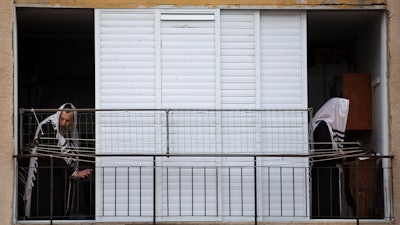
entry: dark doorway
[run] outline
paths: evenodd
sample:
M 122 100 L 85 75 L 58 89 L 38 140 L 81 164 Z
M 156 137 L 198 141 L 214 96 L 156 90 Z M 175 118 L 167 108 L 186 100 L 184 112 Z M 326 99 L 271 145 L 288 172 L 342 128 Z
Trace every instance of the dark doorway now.
M 43 8 L 16 8 L 17 31 L 18 87 L 17 91 L 18 101 L 18 108 L 54 109 L 67 102 L 73 103 L 78 109 L 95 107 L 95 61 L 94 38 L 94 9 Z M 32 202 L 32 210 L 36 210 L 31 218 L 25 218 L 23 196 L 26 178 L 21 168 L 26 168 L 29 163 L 29 159 L 21 157 L 19 161 L 18 210 L 18 219 L 50 219 L 48 212 L 39 212 L 43 200 L 38 197 L 36 202 Z M 78 129 L 82 140 L 94 140 L 94 128 L 93 115 L 79 116 Z M 94 181 L 92 180 L 90 185 L 81 182 L 84 190 L 84 200 L 90 204 L 89 212 L 83 219 L 92 219 L 94 214 Z M 32 127 L 27 128 L 25 121 L 22 125 L 24 133 L 19 132 L 19 136 L 23 136 L 21 146 L 30 142 L 25 140 L 32 137 L 37 126 L 37 122 L 32 123 Z M 85 130 L 79 124 L 87 118 L 91 118 L 90 128 L 86 123 Z M 84 146 L 81 141 L 80 148 L 94 149 L 94 141 Z M 29 138 L 24 136 L 28 131 Z
M 18 108 L 56 108 L 66 102 L 70 102 L 74 104 L 79 108 L 93 108 L 95 103 L 94 25 L 94 15 L 92 9 L 66 9 L 44 8 L 17 8 L 18 64 Z
M 354 142 L 363 143 L 363 148 L 370 152 L 386 154 L 382 137 L 383 128 L 382 124 L 387 118 L 383 110 L 386 97 L 384 83 L 384 59 L 383 48 L 386 41 L 384 37 L 385 24 L 384 22 L 385 12 L 380 10 L 314 10 L 307 12 L 308 96 L 309 107 L 314 109 L 314 114 L 326 102 L 333 97 L 345 97 L 349 86 L 359 96 L 365 97 L 364 101 L 350 101 L 350 110 L 356 111 L 360 106 L 372 104 L 372 109 L 363 111 L 356 117 L 362 122 L 367 121 L 370 126 L 354 126 L 354 117 L 348 117 L 345 135 L 345 142 L 350 143 Z M 313 163 L 312 196 L 311 217 L 315 219 L 350 218 L 363 215 L 357 213 L 355 200 L 356 198 L 348 191 L 354 189 L 353 181 L 349 181 L 349 171 L 342 169 L 342 165 L 352 164 L 355 159 L 350 157 L 339 161 L 323 160 L 317 164 Z M 374 200 L 368 201 L 361 201 L 358 203 L 370 211 L 364 214 L 371 218 L 383 218 L 384 213 L 382 175 L 380 164 L 376 168 L 376 174 L 369 174 L 375 189 L 371 195 Z M 348 75 L 357 75 L 366 74 L 371 77 L 361 76 L 349 82 Z M 365 85 L 359 85 L 366 79 Z M 327 179 L 331 181 L 320 182 Z M 372 92 L 372 97 L 367 94 Z M 361 189 L 363 184 L 359 184 Z

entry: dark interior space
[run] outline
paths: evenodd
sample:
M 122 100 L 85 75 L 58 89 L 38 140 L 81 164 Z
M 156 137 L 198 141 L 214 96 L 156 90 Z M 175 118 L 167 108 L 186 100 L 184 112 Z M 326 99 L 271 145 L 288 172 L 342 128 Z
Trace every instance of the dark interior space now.
M 18 108 L 32 109 L 55 109 L 67 102 L 73 103 L 78 109 L 95 107 L 95 71 L 94 28 L 94 9 L 39 8 L 16 8 L 17 23 L 18 89 Z M 24 218 L 25 213 L 23 197 L 25 189 L 26 173 L 30 158 L 21 156 L 18 160 L 19 165 L 18 208 L 18 219 L 48 219 L 52 216 L 48 209 L 44 209 L 48 202 L 41 197 L 37 197 L 37 200 L 33 200 L 30 218 Z M 80 112 L 78 118 L 78 128 L 81 140 L 79 148 L 95 150 L 93 140 L 95 136 L 94 113 Z M 22 117 L 22 128 L 18 133 L 22 140 L 20 152 L 22 152 L 27 143 L 31 143 L 33 136 L 38 125 L 37 118 L 41 121 L 54 112 L 25 113 Z M 93 218 L 94 212 L 94 175 L 89 179 L 80 180 L 79 184 L 84 196 L 79 203 L 86 202 L 85 216 L 80 218 L 89 219 Z M 84 162 L 85 157 L 80 157 L 81 161 L 79 167 L 93 167 L 93 163 Z M 53 212 L 54 219 L 71 219 L 67 217 L 59 217 Z M 49 179 L 47 175 L 37 173 L 35 178 L 45 177 Z M 46 187 L 37 187 L 43 194 Z M 55 206 L 64 205 L 58 202 L 54 202 Z M 43 171 L 42 163 L 37 169 Z M 70 209 L 74 208 L 75 203 L 71 203 Z M 44 171 L 49 171 L 47 167 Z M 45 192 L 44 196 L 49 195 Z
M 95 102 L 95 87 L 94 42 L 94 17 L 92 9 L 66 9 L 44 8 L 16 8 L 17 20 L 18 54 L 18 108 L 57 108 L 62 104 L 66 102 L 71 102 L 78 108 L 94 108 Z
M 345 142 L 359 142 L 365 150 L 376 153 L 373 145 L 377 145 L 376 134 L 380 133 L 379 125 L 375 124 L 382 115 L 378 109 L 380 104 L 380 86 L 373 87 L 373 80 L 380 80 L 381 53 L 380 49 L 382 41 L 380 34 L 382 25 L 382 11 L 354 11 L 350 10 L 320 11 L 316 10 L 307 12 L 308 96 L 308 104 L 315 114 L 323 104 L 333 97 L 347 97 L 349 92 L 354 92 L 351 96 L 361 96 L 357 101 L 350 99 L 350 108 L 345 135 Z M 328 161 L 321 162 L 314 164 L 312 186 L 320 185 L 312 190 L 312 218 L 344 218 L 357 216 L 375 218 L 382 218 L 384 213 L 382 183 L 382 175 L 379 163 L 371 159 L 363 162 L 371 162 L 377 167 L 360 168 L 359 177 L 360 183 L 358 188 L 375 187 L 363 193 L 370 198 L 360 199 L 360 205 L 365 206 L 364 211 L 356 211 L 355 197 L 350 194 L 350 190 L 355 190 L 354 177 L 348 165 L 354 165 L 354 158 L 347 158 L 332 164 Z M 338 183 L 338 171 L 338 163 L 343 169 L 343 175 Z M 333 177 L 333 182 L 320 182 L 327 177 Z M 341 189 L 331 189 L 342 184 L 343 191 L 339 193 Z M 329 175 L 323 174 L 321 169 L 327 169 Z M 341 199 L 340 207 L 337 199 Z M 362 108 L 369 105 L 368 109 Z
M 376 65 L 362 65 L 370 59 L 371 49 L 376 48 L 379 43 L 368 43 L 372 45 L 364 45 L 377 31 L 373 28 L 380 22 L 382 11 L 308 11 L 307 18 L 308 76 L 308 86 L 309 106 L 316 110 L 320 108 L 330 97 L 340 97 L 343 95 L 341 82 L 343 73 L 362 72 L 371 72 Z

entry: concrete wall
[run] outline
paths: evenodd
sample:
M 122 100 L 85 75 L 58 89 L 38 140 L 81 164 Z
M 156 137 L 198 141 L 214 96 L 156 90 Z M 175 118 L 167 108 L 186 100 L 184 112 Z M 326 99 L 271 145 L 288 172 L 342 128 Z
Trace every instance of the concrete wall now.
M 156 4 L 166 4 L 170 3 L 173 5 L 203 4 L 208 1 L 197 0 L 165 0 L 143 1 L 109 0 L 101 1 L 95 0 L 79 1 L 45 0 L 0 0 L 0 110 L 0 218 L 0 225 L 12 224 L 13 192 L 13 154 L 14 150 L 13 137 L 13 66 L 13 15 L 14 3 L 26 6 L 32 5 L 51 6 L 98 7 L 118 7 L 118 3 L 121 8 L 136 7 L 145 1 L 147 6 Z M 362 222 L 359 224 L 400 224 L 399 218 L 400 212 L 400 163 L 398 157 L 400 157 L 400 113 L 400 44 L 399 40 L 400 30 L 400 0 L 394 0 L 292 0 L 281 0 L 281 5 L 273 5 L 269 7 L 279 7 L 283 5 L 300 7 L 309 7 L 316 4 L 324 4 L 330 7 L 345 8 L 353 4 L 361 4 L 368 8 L 368 4 L 382 4 L 387 3 L 388 12 L 388 64 L 389 116 L 390 154 L 396 155 L 393 161 L 394 203 L 393 201 L 395 219 L 391 222 Z M 239 3 L 249 4 L 248 0 L 217 0 L 208 2 L 212 6 L 218 4 L 241 4 Z M 274 0 L 256 0 L 250 2 L 254 4 L 273 4 L 279 1 Z M 347 221 L 340 224 L 355 224 L 355 221 Z M 337 222 L 333 223 L 325 222 L 322 224 L 337 224 Z M 310 223 L 313 224 L 321 224 L 321 221 Z
M 393 162 L 393 177 L 394 195 L 393 199 L 394 213 L 397 217 L 395 219 L 395 224 L 400 224 L 400 163 L 399 159 L 400 155 L 400 86 L 400 43 L 399 39 L 400 31 L 400 1 L 396 0 L 388 0 L 388 85 L 389 97 L 388 101 L 389 107 L 389 141 L 390 139 L 389 148 L 389 153 L 395 155 Z
M 12 36 L 13 28 L 13 1 L 9 0 L 1 0 L 0 5 L 0 83 L 0 161 L 0 224 L 10 224 L 12 220 L 12 207 L 13 185 L 13 153 L 14 149 L 13 144 L 13 41 Z

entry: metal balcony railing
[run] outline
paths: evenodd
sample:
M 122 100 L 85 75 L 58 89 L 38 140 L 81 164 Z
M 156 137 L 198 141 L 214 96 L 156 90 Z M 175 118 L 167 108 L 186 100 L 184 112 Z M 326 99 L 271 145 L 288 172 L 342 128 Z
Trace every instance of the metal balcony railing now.
M 68 168 L 57 163 L 67 157 L 58 151 L 54 133 L 45 132 L 38 144 L 33 139 L 38 123 L 57 110 L 40 109 L 30 110 L 22 109 L 20 114 L 19 129 L 20 150 L 17 156 L 19 177 L 17 219 L 30 220 L 86 219 L 100 221 L 149 221 L 155 223 L 162 221 L 251 221 L 255 222 L 281 220 L 293 221 L 315 219 L 387 219 L 392 217 L 391 202 L 391 156 L 380 156 L 366 152 L 356 143 L 346 143 L 342 153 L 338 153 L 330 149 L 322 150 L 313 150 L 313 143 L 309 141 L 309 120 L 312 113 L 308 110 L 165 110 L 129 109 L 107 110 L 78 109 L 78 124 L 80 146 L 79 153 L 71 156 L 78 157 L 79 167 L 94 169 L 89 179 L 73 180 L 67 175 Z M 24 196 L 31 157 L 38 157 L 38 162 L 29 215 L 26 214 L 26 200 Z M 30 154 L 33 147 L 37 148 L 37 155 Z M 56 182 L 63 176 L 62 186 Z

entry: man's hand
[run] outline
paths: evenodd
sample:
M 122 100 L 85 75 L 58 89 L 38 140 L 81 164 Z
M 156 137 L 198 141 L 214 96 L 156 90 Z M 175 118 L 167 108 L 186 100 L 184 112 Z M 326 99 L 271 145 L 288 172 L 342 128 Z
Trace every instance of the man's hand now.
M 93 170 L 94 169 L 87 169 L 83 170 L 78 171 L 80 170 L 78 170 L 73 173 L 72 177 L 75 178 L 79 179 L 83 179 L 90 176 Z

